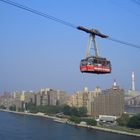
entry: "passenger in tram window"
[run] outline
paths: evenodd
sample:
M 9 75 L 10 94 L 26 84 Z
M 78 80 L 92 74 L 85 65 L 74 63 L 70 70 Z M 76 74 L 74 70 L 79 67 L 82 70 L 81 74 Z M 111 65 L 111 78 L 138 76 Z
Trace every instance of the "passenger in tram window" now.
M 87 65 L 90 65 L 90 62 L 88 60 Z
M 103 65 L 101 66 L 105 66 L 105 62 L 103 60 L 101 64 Z
M 93 65 L 98 66 L 96 58 L 95 60 L 94 58 Z
M 93 62 L 92 61 L 88 61 L 88 65 L 93 65 Z
M 93 60 L 88 61 L 90 62 L 90 65 L 93 65 Z
M 107 62 L 105 60 L 104 62 L 104 66 L 107 66 Z
M 97 61 L 98 60 L 94 59 L 94 63 L 97 63 Z

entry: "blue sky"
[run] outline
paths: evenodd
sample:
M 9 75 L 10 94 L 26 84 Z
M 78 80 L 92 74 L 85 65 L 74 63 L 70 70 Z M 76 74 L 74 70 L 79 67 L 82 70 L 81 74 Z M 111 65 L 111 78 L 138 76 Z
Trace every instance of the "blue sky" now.
M 6 4 L 0 1 L 0 76 L 0 93 L 7 91 L 11 92 L 17 90 L 32 90 L 36 91 L 42 88 L 48 87 L 51 88 L 64 90 L 70 94 L 78 90 L 82 90 L 86 85 L 92 91 L 96 86 L 100 86 L 103 89 L 110 88 L 113 82 L 113 78 L 117 80 L 117 84 L 122 88 L 127 89 L 131 89 L 131 74 L 134 70 L 136 78 L 136 89 L 140 91 L 140 66 L 139 62 L 140 58 L 140 49 L 133 48 L 97 37 L 97 44 L 101 56 L 110 60 L 112 64 L 112 73 L 107 75 L 82 74 L 79 69 L 80 60 L 84 58 L 89 35 L 85 33 L 58 23 L 23 10 Z M 14 1 L 40 11 L 72 23 L 78 26 L 80 25 L 96 29 L 114 38 L 139 45 L 140 45 L 140 31 L 139 27 L 140 23 L 140 5 L 135 4 L 130 0 L 117 0 L 119 1 L 111 0 L 68 0 L 70 1 L 62 0 L 13 0 Z

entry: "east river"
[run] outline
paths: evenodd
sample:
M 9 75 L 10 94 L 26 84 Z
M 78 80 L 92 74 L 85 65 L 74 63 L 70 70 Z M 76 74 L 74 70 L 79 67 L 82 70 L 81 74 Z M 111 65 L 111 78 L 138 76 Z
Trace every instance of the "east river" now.
M 124 135 L 117 134 L 105 132 L 100 131 L 92 129 L 82 128 L 77 127 L 66 124 L 58 123 L 46 118 L 33 116 L 28 116 L 24 115 L 14 114 L 6 112 L 0 112 L 0 140 L 140 140 L 140 137 L 136 137 Z

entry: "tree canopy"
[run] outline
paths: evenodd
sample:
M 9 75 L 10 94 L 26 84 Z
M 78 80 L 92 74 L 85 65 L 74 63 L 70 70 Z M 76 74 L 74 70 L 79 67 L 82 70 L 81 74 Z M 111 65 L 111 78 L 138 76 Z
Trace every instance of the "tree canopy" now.
M 137 115 L 136 115 L 130 118 L 130 119 L 128 123 L 128 127 L 139 129 L 140 129 L 140 114 L 139 114 Z
M 87 113 L 87 109 L 84 107 L 77 108 L 75 107 L 71 107 L 67 105 L 57 106 L 52 106 L 54 105 L 48 106 L 49 105 L 41 106 L 42 105 L 38 106 L 34 106 L 36 105 L 32 103 L 28 103 L 26 107 L 28 111 L 32 112 L 30 113 L 35 113 L 40 112 L 50 114 L 56 114 L 62 112 L 63 112 L 64 115 L 74 116 L 81 117 L 85 117 Z
M 117 119 L 118 124 L 121 126 L 127 126 L 127 125 L 129 121 L 129 119 L 130 119 L 128 114 L 122 114 L 122 116 L 121 117 Z

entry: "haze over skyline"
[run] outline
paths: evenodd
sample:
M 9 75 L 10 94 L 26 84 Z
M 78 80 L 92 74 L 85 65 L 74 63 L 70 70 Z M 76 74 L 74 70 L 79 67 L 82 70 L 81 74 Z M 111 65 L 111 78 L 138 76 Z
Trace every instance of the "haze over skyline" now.
M 82 90 L 86 85 L 92 91 L 96 86 L 100 86 L 103 89 L 109 88 L 113 83 L 113 79 L 116 79 L 118 85 L 122 88 L 127 89 L 131 89 L 131 74 L 133 70 L 135 72 L 136 90 L 140 90 L 140 66 L 138 62 L 140 59 L 140 49 L 130 47 L 97 37 L 97 43 L 100 55 L 110 60 L 112 65 L 112 73 L 106 75 L 86 74 L 82 74 L 79 69 L 80 60 L 85 58 L 85 54 L 89 35 L 83 32 L 77 30 L 33 14 L 18 8 L 6 4 L 0 1 L 0 19 L 1 23 L 0 30 L 1 28 L 0 37 L 1 38 L 0 45 L 0 62 L 1 66 L 0 75 L 0 93 L 5 91 L 26 90 L 38 90 L 46 87 L 64 90 L 69 93 L 72 93 L 78 90 Z M 90 0 L 84 1 L 76 0 L 78 1 L 70 0 L 72 1 L 59 0 L 61 1 L 53 0 L 43 0 L 39 1 L 27 0 L 17 1 L 19 0 L 12 0 L 14 1 L 32 8 L 59 18 L 72 23 L 78 26 L 83 26 L 96 29 L 103 33 L 120 40 L 140 45 L 139 35 L 140 35 L 139 29 L 140 19 L 140 5 L 137 4 L 130 0 L 119 1 L 111 0 Z

